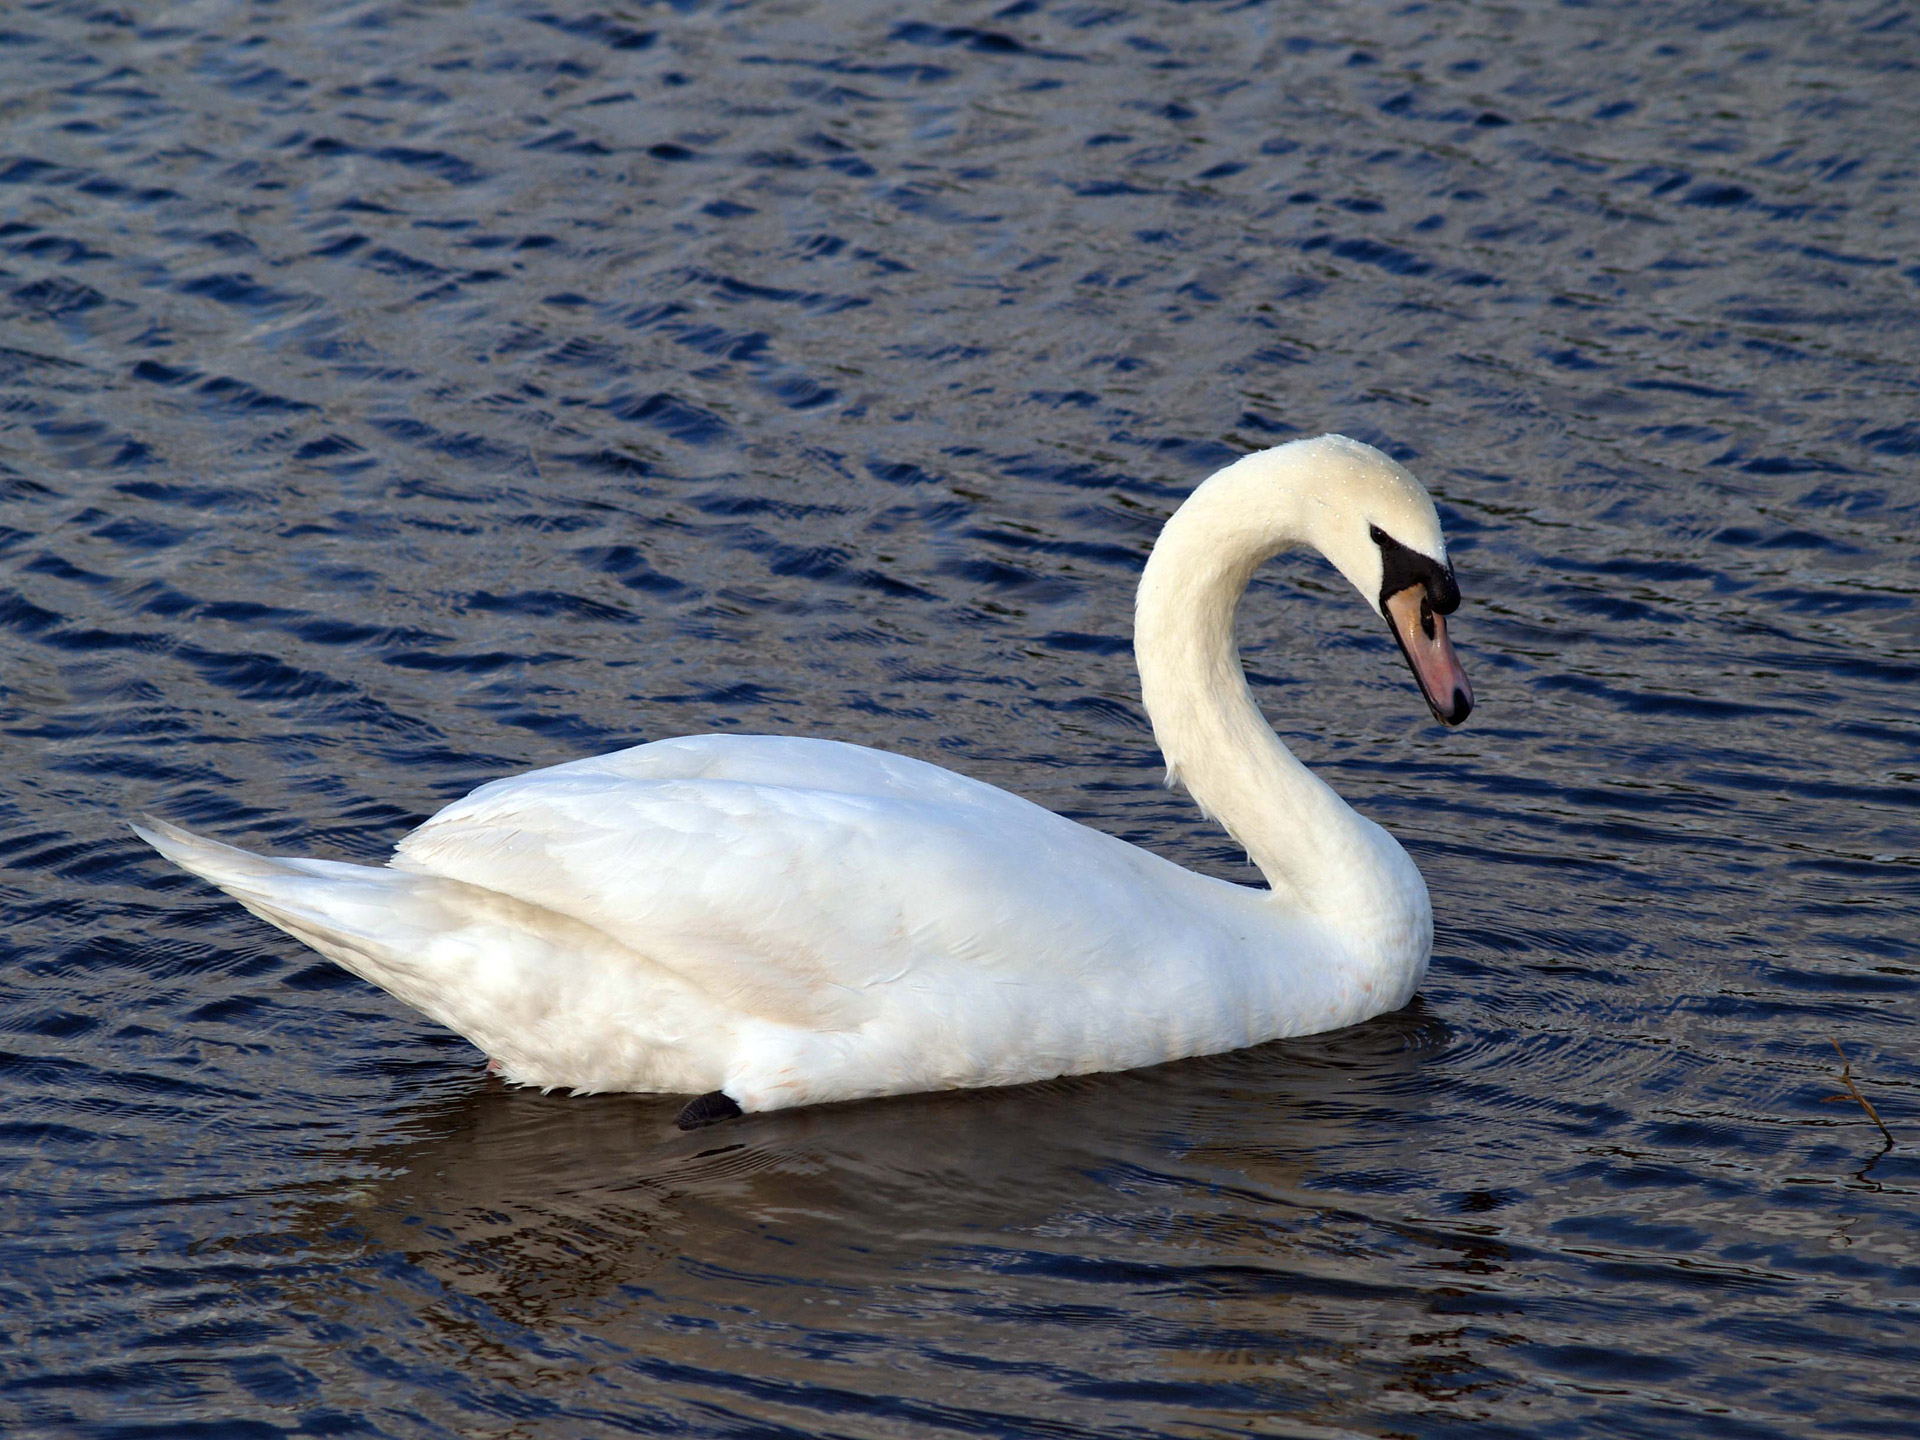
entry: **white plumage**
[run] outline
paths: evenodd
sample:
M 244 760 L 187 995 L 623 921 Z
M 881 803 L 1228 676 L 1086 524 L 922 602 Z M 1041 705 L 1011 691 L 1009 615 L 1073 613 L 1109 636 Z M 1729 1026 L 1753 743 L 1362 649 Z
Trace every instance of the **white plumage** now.
M 1336 436 L 1248 456 L 1201 486 L 1165 529 L 1143 578 L 1135 639 L 1146 699 L 1170 766 L 1264 869 L 1271 891 L 1210 879 L 985 784 L 920 761 L 829 740 L 715 735 L 668 740 L 496 781 L 449 806 L 401 841 L 387 868 L 259 857 L 158 822 L 136 829 L 161 852 L 315 949 L 473 1041 L 510 1081 L 585 1091 L 719 1092 L 746 1111 L 919 1090 L 1000 1084 L 1147 1064 L 1350 1024 L 1406 1002 L 1424 972 L 1432 933 L 1427 891 L 1402 849 L 1303 768 L 1258 715 L 1233 653 L 1233 609 L 1255 565 L 1289 543 L 1315 544 L 1373 600 L 1384 563 L 1371 527 L 1444 567 L 1438 520 L 1419 482 L 1377 451 Z

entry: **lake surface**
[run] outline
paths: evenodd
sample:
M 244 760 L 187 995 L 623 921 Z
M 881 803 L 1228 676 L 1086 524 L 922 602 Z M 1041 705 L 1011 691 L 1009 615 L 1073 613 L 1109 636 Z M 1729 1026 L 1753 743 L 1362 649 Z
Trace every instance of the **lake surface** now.
M 121 7 L 55 0 L 0 15 L 0 706 L 6 963 L 0 967 L 0 1428 L 9 1436 L 1660 1436 L 1908 1436 L 1920 1432 L 1920 482 L 1920 22 L 1901 4 L 878 4 L 206 3 Z M 675 1098 L 539 1096 L 490 1081 L 477 1052 L 158 861 L 125 828 L 144 809 L 262 850 L 374 860 L 425 814 L 489 777 L 659 737 L 722 730 L 830 735 L 941 761 L 1218 876 L 1257 878 L 1160 773 L 1130 664 L 1130 594 L 1155 529 L 1190 486 L 1240 452 L 1327 430 L 1386 447 L 1435 491 L 1466 597 L 1453 629 L 1480 707 L 1458 733 L 1432 724 L 1382 626 L 1317 559 L 1270 565 L 1241 617 L 1255 691 L 1288 744 L 1414 853 L 1436 900 L 1434 967 L 1413 1007 L 1349 1031 L 1125 1075 L 779 1114 L 683 1136 Z M 1892 1139 L 1843 1090 L 1838 1043 Z

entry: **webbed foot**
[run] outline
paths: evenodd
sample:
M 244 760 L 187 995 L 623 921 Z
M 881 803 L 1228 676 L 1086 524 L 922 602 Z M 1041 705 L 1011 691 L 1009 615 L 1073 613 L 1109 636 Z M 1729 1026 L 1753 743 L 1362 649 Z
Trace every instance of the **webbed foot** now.
M 695 1098 L 684 1107 L 674 1122 L 678 1128 L 684 1131 L 703 1127 L 741 1116 L 743 1112 L 740 1106 L 723 1091 L 716 1090 Z

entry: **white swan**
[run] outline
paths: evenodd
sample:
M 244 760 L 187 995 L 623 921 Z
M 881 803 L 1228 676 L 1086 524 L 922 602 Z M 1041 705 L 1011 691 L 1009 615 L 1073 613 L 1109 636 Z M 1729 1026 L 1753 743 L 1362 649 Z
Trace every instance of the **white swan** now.
M 1170 772 L 1245 848 L 1271 885 L 1266 891 L 1208 878 L 985 784 L 917 760 L 829 740 L 718 735 L 666 740 L 493 782 L 444 809 L 401 841 L 388 867 L 260 857 L 152 820 L 138 832 L 166 857 L 223 889 L 251 911 L 474 1042 L 507 1080 L 546 1088 L 695 1094 L 681 1125 L 811 1103 L 1128 1068 L 1349 1025 L 1405 1004 L 1425 973 L 1433 930 L 1427 889 L 1405 851 L 1298 762 L 1262 719 L 1239 666 L 1232 630 L 1238 601 L 1257 565 L 1291 544 L 1316 546 L 1389 621 L 1437 718 L 1458 725 L 1472 703 L 1441 618 L 1459 603 L 1435 509 L 1416 478 L 1375 449 L 1338 435 L 1247 455 L 1201 484 L 1162 529 L 1138 588 L 1135 642 L 1144 700 Z

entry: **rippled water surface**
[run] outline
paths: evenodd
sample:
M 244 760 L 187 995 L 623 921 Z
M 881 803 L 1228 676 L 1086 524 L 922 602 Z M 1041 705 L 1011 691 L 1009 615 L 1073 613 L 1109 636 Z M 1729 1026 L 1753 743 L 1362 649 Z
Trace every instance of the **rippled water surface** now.
M 0 710 L 6 955 L 0 985 L 0 1420 L 7 1436 L 1903 1436 L 1920 1433 L 1920 823 L 1920 482 L 1920 24 L 1905 4 L 1007 4 L 129 3 L 23 0 L 0 10 Z M 653 738 L 720 729 L 832 735 L 939 760 L 1220 876 L 1252 878 L 1236 850 L 1160 780 L 1128 652 L 1131 588 L 1157 525 L 1197 479 L 1242 451 L 1331 429 L 1387 447 L 1435 490 L 1467 597 L 1455 630 L 1482 706 L 1459 733 L 1431 724 L 1380 624 L 1317 560 L 1270 566 L 1242 615 L 1255 690 L 1288 743 L 1413 851 L 1436 897 L 1436 960 L 1414 1006 L 1351 1031 L 1127 1075 L 781 1114 L 681 1136 L 672 1099 L 540 1097 L 490 1082 L 475 1051 L 159 862 L 124 827 L 142 809 L 266 850 L 373 859 L 424 814 L 488 777 Z M 1842 1091 L 1838 1042 L 1892 1138 Z

